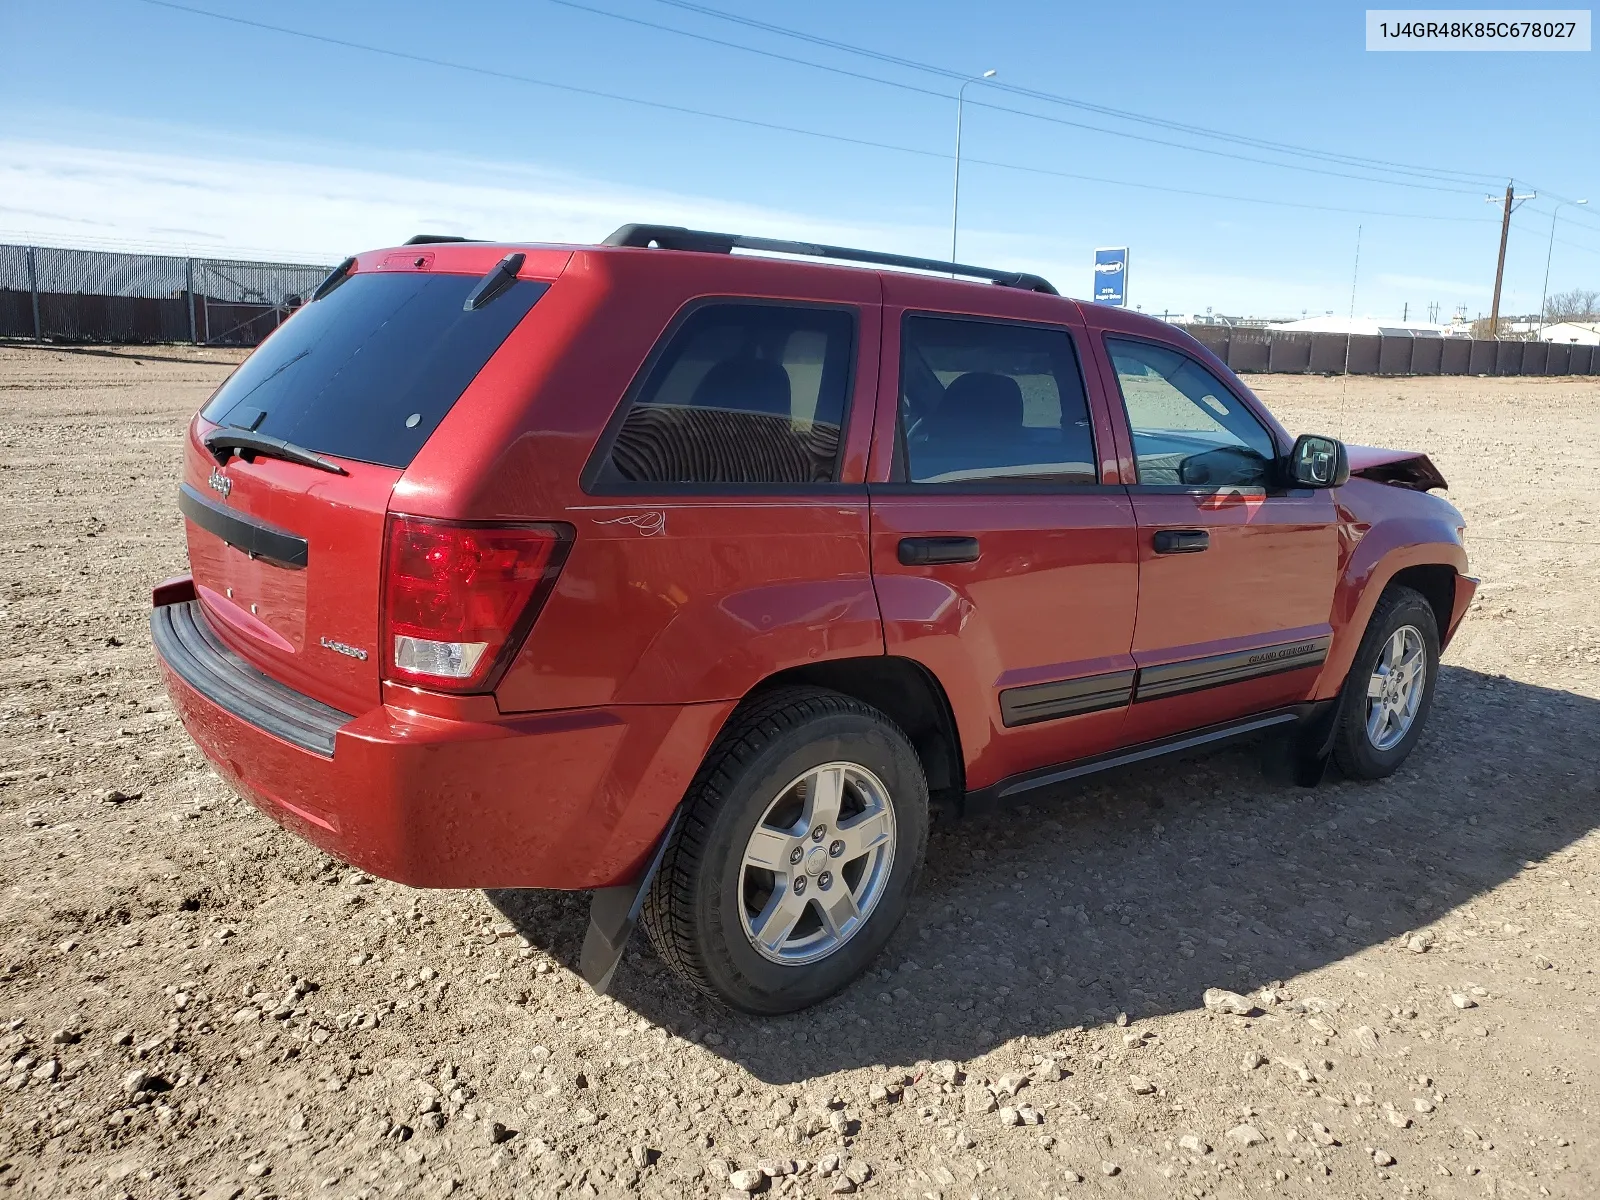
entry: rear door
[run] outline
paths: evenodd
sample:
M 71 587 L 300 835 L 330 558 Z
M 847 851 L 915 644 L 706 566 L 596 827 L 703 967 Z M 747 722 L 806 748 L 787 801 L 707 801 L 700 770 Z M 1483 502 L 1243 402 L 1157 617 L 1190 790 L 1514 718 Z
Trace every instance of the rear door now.
M 434 254 L 409 251 L 374 260 L 295 314 L 238 368 L 206 405 L 191 426 L 180 503 L 185 516 L 191 569 L 203 609 L 223 640 L 264 672 L 331 706 L 358 713 L 380 701 L 379 630 L 385 523 L 390 494 L 415 454 L 549 284 L 521 278 L 487 304 L 468 312 L 463 305 L 483 274 L 434 271 Z M 257 433 L 293 444 L 322 458 L 333 470 L 203 444 L 205 436 L 219 429 Z
M 1097 447 L 1110 447 L 1110 431 L 1084 389 L 1082 331 L 1071 303 L 915 278 L 885 276 L 887 306 L 878 427 L 873 449 L 872 558 L 887 651 L 923 662 L 942 683 L 953 707 L 967 761 L 967 787 L 978 789 L 1013 774 L 1106 750 L 1120 741 L 1135 672 L 1131 649 L 1138 588 L 1133 510 L 1124 489 L 1103 475 Z M 1017 317 L 1019 305 L 1045 318 Z M 991 315 L 980 314 L 993 292 Z
M 1111 385 L 1124 404 L 1137 480 L 1129 489 L 1138 526 L 1139 604 L 1132 649 L 1140 677 L 1127 733 L 1129 742 L 1143 741 L 1294 703 L 1308 696 L 1327 652 L 1338 552 L 1334 505 L 1329 491 L 1285 490 L 1275 484 L 1274 460 L 1286 449 L 1241 394 L 1179 345 L 1152 338 L 1107 333 L 1103 342 Z

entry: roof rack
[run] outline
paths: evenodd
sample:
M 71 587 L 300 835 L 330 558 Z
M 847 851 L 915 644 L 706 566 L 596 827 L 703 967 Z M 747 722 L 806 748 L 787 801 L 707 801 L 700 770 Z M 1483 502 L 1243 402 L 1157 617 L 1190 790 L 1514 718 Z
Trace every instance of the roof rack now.
M 888 253 L 804 242 L 693 230 L 682 227 L 644 224 L 625 224 L 608 236 L 602 244 L 609 246 L 647 248 L 653 245 L 663 249 L 719 253 L 742 249 L 920 270 L 985 279 L 998 285 L 1059 296 L 1057 289 L 1042 277 L 1027 273 L 1002 271 L 976 266 Z

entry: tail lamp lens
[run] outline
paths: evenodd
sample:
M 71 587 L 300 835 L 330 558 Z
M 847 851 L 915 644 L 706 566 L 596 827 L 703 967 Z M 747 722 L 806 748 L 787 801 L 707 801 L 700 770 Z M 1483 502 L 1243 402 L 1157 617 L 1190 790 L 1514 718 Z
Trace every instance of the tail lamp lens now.
M 462 525 L 394 514 L 389 518 L 383 643 L 388 649 L 386 673 L 390 679 L 453 691 L 469 691 L 489 686 L 511 641 L 524 635 L 564 550 L 564 532 L 555 526 L 488 526 Z

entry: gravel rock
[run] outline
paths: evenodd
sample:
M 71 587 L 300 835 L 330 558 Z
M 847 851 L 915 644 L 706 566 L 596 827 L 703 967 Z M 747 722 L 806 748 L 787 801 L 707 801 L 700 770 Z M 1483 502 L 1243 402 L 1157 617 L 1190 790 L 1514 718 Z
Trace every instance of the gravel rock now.
M 1380 1167 L 1386 1167 L 1394 1165 L 1396 1161 L 1392 1155 L 1381 1149 L 1374 1149 L 1371 1156 L 1374 1163 Z
M 1459 1010 L 1465 1010 L 1477 1007 L 1477 1002 L 1465 993 L 1455 992 L 1450 994 L 1450 1000 L 1454 1007 Z
M 1406 948 L 1415 954 L 1424 954 L 1433 947 L 1435 943 L 1434 935 L 1426 930 L 1411 935 L 1405 942 Z
M 1180 1148 L 1193 1154 L 1206 1155 L 1212 1153 L 1212 1147 L 1196 1135 L 1189 1134 L 1181 1136 L 1177 1141 Z
M 1014 1127 L 1023 1124 L 1018 1108 L 1006 1106 L 999 1109 L 999 1123 L 1005 1127 Z
M 1243 1147 L 1251 1147 L 1262 1144 L 1266 1141 L 1264 1135 L 1252 1125 L 1246 1123 L 1242 1123 L 1227 1130 L 1226 1137 L 1231 1141 Z
M 1204 1007 L 1209 1011 L 1238 1016 L 1249 1016 L 1259 1011 L 1251 1000 L 1237 993 L 1217 988 L 1207 988 L 1202 997 Z
M 988 1089 L 974 1086 L 970 1086 L 965 1090 L 964 1099 L 964 1111 L 971 1115 L 983 1115 L 996 1111 L 998 1106 L 995 1096 Z
M 1119 1164 L 1109 1160 L 1103 1160 L 1100 1164 L 1100 1169 L 1102 1174 L 1108 1177 L 1113 1177 L 1119 1174 L 1121 1170 Z
M 729 1185 L 741 1193 L 752 1193 L 765 1186 L 768 1177 L 759 1170 L 754 1168 L 743 1168 L 731 1172 L 728 1177 Z
M 1147 1079 L 1137 1075 L 1129 1076 L 1128 1087 L 1135 1095 L 1150 1095 L 1156 1091 L 1155 1085 Z

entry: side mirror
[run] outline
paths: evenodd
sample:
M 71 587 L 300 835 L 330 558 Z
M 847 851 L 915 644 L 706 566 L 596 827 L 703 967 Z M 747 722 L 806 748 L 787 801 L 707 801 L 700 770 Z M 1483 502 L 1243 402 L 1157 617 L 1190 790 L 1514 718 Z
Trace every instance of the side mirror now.
M 1325 436 L 1305 434 L 1298 437 L 1285 464 L 1285 474 L 1291 486 L 1321 489 L 1342 486 L 1350 477 L 1350 468 L 1347 450 L 1340 440 Z

